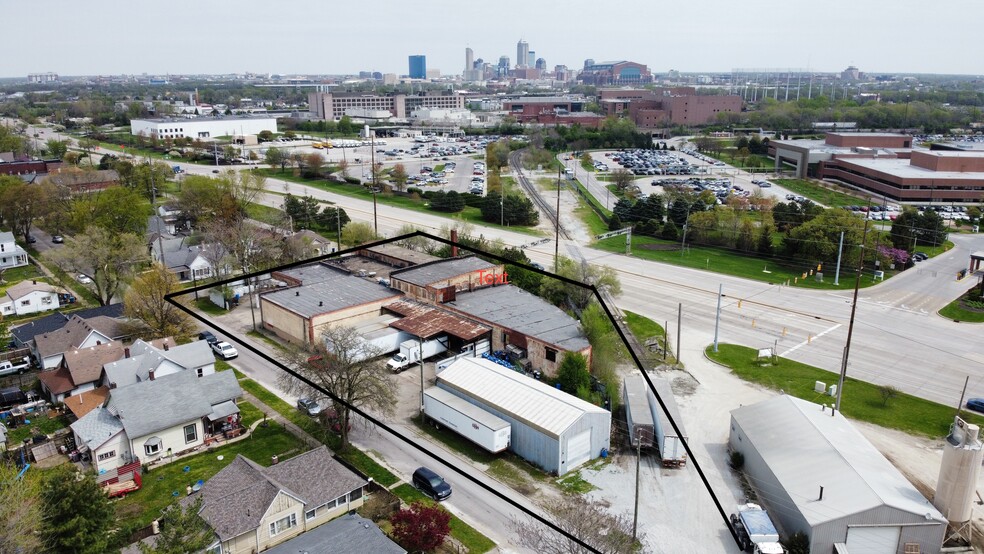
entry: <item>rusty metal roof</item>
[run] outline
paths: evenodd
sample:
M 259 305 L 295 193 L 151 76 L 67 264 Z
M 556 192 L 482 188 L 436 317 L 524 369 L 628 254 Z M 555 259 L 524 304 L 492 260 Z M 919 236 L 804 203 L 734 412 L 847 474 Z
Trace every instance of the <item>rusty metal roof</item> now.
M 428 339 L 443 333 L 449 334 L 466 341 L 471 341 L 491 331 L 491 328 L 463 317 L 429 305 L 407 300 L 400 300 L 383 307 L 405 317 L 390 324 L 391 327 L 408 332 L 423 339 Z

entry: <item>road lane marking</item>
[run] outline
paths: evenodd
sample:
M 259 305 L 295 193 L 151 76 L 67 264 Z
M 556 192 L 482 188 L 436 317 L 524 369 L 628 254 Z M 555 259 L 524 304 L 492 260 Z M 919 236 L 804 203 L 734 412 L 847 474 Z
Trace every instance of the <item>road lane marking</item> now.
M 784 352 L 778 354 L 782 357 L 787 357 L 791 353 L 795 351 L 801 347 L 837 329 L 843 325 L 838 323 L 819 333 L 811 338 L 801 342 L 795 345 Z

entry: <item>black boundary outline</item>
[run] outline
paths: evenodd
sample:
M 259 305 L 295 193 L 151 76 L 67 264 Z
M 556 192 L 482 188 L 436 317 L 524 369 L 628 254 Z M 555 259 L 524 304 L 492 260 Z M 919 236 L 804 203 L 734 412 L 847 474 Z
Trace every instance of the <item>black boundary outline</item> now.
M 604 311 L 618 335 L 667 417 L 678 436 L 683 436 L 678 425 L 657 392 L 641 360 L 633 350 L 610 309 L 594 285 L 589 285 L 527 265 L 511 261 L 498 255 L 465 246 L 447 239 L 418 230 L 412 233 L 364 244 L 351 248 L 243 275 L 234 276 L 222 280 L 167 294 L 165 300 L 206 326 L 214 327 L 242 347 L 328 397 L 347 406 L 352 411 L 414 448 L 438 461 L 510 505 L 590 551 L 601 554 L 599 550 L 572 535 L 549 520 L 513 500 L 459 467 L 398 432 L 359 409 L 342 401 L 330 393 L 243 340 L 237 334 L 215 324 L 174 299 L 178 297 L 264 274 L 333 259 L 373 247 L 400 241 L 419 236 L 450 246 L 515 266 L 576 286 L 589 289 Z M 740 545 L 739 537 L 692 451 L 687 440 L 682 440 L 685 451 L 737 545 Z

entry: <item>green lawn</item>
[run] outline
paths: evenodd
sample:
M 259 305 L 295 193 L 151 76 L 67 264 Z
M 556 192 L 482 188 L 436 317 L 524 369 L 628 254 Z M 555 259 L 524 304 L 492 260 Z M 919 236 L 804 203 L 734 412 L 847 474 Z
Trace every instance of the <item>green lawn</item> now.
M 162 510 L 174 501 L 186 495 L 186 487 L 200 480 L 207 480 L 235 459 L 238 453 L 263 466 L 271 466 L 271 456 L 276 455 L 282 460 L 292 457 L 307 450 L 303 442 L 272 420 L 266 427 L 259 426 L 249 438 L 201 453 L 152 470 L 143 474 L 143 485 L 141 490 L 131 493 L 116 502 L 117 521 L 121 524 L 135 524 L 140 527 L 149 525 L 152 520 L 158 518 Z M 187 472 L 182 471 L 185 466 L 191 469 Z
M 285 223 L 285 212 L 277 208 L 254 203 L 250 203 L 247 207 L 247 213 L 250 218 L 275 226 Z
M 240 401 L 237 405 L 240 411 L 241 421 L 243 426 L 248 427 L 253 423 L 262 419 L 263 415 L 261 411 L 249 402 L 245 401 Z
M 850 195 L 839 191 L 830 186 L 823 186 L 815 181 L 800 179 L 771 179 L 771 182 L 783 187 L 793 193 L 803 196 L 817 203 L 830 207 L 844 207 L 852 205 L 861 205 L 866 203 L 864 198 Z
M 466 552 L 470 554 L 481 554 L 495 548 L 495 543 L 452 514 L 450 523 L 451 531 L 451 536 L 458 540 L 466 548 Z M 436 505 L 444 510 L 441 506 L 408 484 L 403 484 L 390 491 L 407 503 L 420 502 L 426 505 Z
M 776 284 L 788 282 L 790 286 L 820 289 L 849 290 L 854 286 L 854 273 L 842 267 L 838 286 L 834 286 L 833 268 L 827 266 L 823 283 L 817 282 L 813 275 L 803 279 L 802 274 L 811 270 L 810 265 L 805 263 L 800 267 L 792 267 L 786 263 L 781 265 L 776 260 L 759 258 L 727 250 L 702 246 L 688 246 L 686 252 L 681 253 L 678 242 L 674 243 L 660 239 L 642 236 L 632 236 L 632 255 L 638 258 L 721 273 Z M 593 246 L 609 252 L 624 253 L 625 237 L 618 236 L 599 241 Z M 861 288 L 876 284 L 870 273 L 866 273 L 861 280 Z M 894 273 L 886 270 L 886 279 Z M 673 249 L 662 249 L 672 245 Z
M 954 406 L 943 405 L 898 392 L 896 396 L 885 401 L 880 386 L 856 380 L 848 376 L 845 381 L 841 407 L 843 414 L 851 418 L 931 438 L 940 438 L 947 434 L 955 412 Z M 778 358 L 778 364 L 764 366 L 756 364 L 757 351 L 751 348 L 729 344 L 719 344 L 719 352 L 714 353 L 709 345 L 706 351 L 708 357 L 728 367 L 742 379 L 760 384 L 774 390 L 782 389 L 785 393 L 813 402 L 824 404 L 834 404 L 834 398 L 813 391 L 816 380 L 823 382 L 828 386 L 837 383 L 838 374 L 784 358 Z M 972 423 L 984 426 L 984 417 L 964 412 L 963 417 Z
M 240 386 L 252 394 L 262 402 L 317 439 L 327 445 L 341 457 L 383 486 L 389 486 L 399 481 L 397 477 L 359 450 L 350 446 L 346 452 L 338 452 L 338 437 L 334 434 L 329 432 L 314 419 L 303 414 L 297 409 L 278 397 L 258 383 L 249 379 L 244 379 L 240 381 Z
M 207 291 L 204 290 L 199 292 L 199 299 L 194 302 L 197 309 L 209 315 L 217 316 L 227 314 L 226 310 L 218 306 L 209 299 L 207 295 Z
M 650 319 L 635 313 L 625 310 L 622 311 L 625 316 L 625 320 L 630 330 L 641 342 L 651 338 L 658 338 L 662 339 L 664 335 L 664 330 L 662 326 L 656 322 Z
M 27 419 L 32 423 L 23 425 L 9 431 L 7 439 L 9 445 L 18 445 L 35 434 L 48 435 L 60 429 L 68 427 L 68 421 L 66 416 L 51 418 L 45 413 L 36 412 L 28 415 Z
M 984 311 L 969 310 L 963 307 L 959 298 L 946 306 L 938 312 L 940 316 L 959 322 L 966 322 L 979 323 L 984 322 Z
M 3 272 L 3 282 L 10 284 L 15 284 L 24 280 L 44 277 L 44 275 L 38 267 L 32 263 L 27 264 L 29 265 L 9 269 Z M 7 285 L 0 286 L 0 291 L 4 290 Z

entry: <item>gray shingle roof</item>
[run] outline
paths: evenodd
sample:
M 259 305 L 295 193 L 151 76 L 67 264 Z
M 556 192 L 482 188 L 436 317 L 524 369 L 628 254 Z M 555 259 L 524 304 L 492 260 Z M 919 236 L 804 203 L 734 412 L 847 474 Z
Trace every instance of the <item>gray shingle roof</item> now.
M 262 294 L 261 300 L 275 304 L 307 318 L 371 302 L 399 297 L 403 293 L 358 277 L 335 272 L 331 279 L 315 282 L 298 287 Z
M 589 346 L 589 342 L 583 334 L 577 321 L 555 306 L 537 296 L 511 285 L 482 288 L 471 292 L 458 293 L 455 301 L 444 304 L 478 318 L 508 328 L 569 351 L 579 351 Z
M 407 551 L 388 538 L 375 523 L 356 514 L 347 514 L 306 532 L 293 539 L 267 550 L 264 554 L 295 554 L 299 552 L 305 552 L 309 554 L 361 554 L 365 553 L 382 554 L 406 554 Z
M 233 371 L 218 372 L 198 378 L 195 373 L 185 371 L 141 383 L 137 386 L 130 386 L 111 390 L 107 408 L 117 413 L 128 435 L 132 439 L 171 427 L 210 414 L 214 405 L 243 396 Z
M 80 419 L 70 425 L 72 429 L 90 450 L 94 450 L 104 444 L 111 438 L 124 429 L 118 418 L 114 416 L 105 408 L 99 408 L 91 411 Z
M 36 335 L 52 332 L 62 328 L 74 317 L 89 319 L 101 316 L 112 318 L 122 317 L 123 309 L 122 303 L 118 303 L 75 311 L 68 313 L 57 311 L 44 317 L 18 326 L 11 330 L 11 334 L 15 337 L 20 344 L 26 344 L 33 340 Z
M 110 317 L 99 316 L 86 319 L 73 315 L 65 325 L 51 332 L 34 336 L 37 352 L 41 358 L 63 353 L 81 345 L 94 330 L 108 339 L 118 338 L 122 333 L 120 329 L 120 322 Z
M 334 460 L 326 447 L 322 446 L 268 468 L 263 467 L 240 455 L 205 483 L 199 494 L 204 498 L 201 515 L 222 540 L 227 540 L 256 528 L 262 521 L 262 517 L 278 493 L 282 491 L 301 500 L 309 510 L 367 484 L 367 482 Z M 194 498 L 186 498 L 183 503 L 190 503 Z
M 445 259 L 413 266 L 407 269 L 391 272 L 391 279 L 398 279 L 414 285 L 423 286 L 439 283 L 458 276 L 475 271 L 497 267 L 496 264 L 491 263 L 474 256 L 459 258 Z
M 109 382 L 114 384 L 118 387 L 122 387 L 148 380 L 150 370 L 158 370 L 167 360 L 187 370 L 200 367 L 213 363 L 215 359 L 211 350 L 205 341 L 195 341 L 183 345 L 171 346 L 167 351 L 139 339 L 130 346 L 130 357 L 105 364 L 103 368 L 107 375 Z

